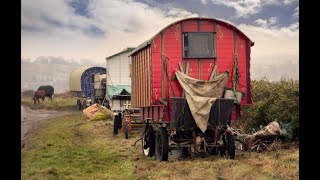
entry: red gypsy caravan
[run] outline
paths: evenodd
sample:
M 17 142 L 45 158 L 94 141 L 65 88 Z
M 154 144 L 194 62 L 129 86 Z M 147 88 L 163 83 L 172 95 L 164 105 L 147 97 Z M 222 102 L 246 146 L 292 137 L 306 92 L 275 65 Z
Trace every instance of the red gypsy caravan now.
M 159 161 L 168 161 L 168 154 L 173 150 L 182 150 L 186 152 L 216 154 L 220 151 L 221 155 L 225 155 L 231 158 L 235 158 L 235 144 L 233 134 L 229 126 L 232 120 L 240 119 L 241 106 L 252 104 L 250 69 L 250 56 L 251 48 L 254 44 L 246 35 L 234 26 L 226 22 L 210 18 L 188 18 L 170 24 L 150 39 L 146 41 L 133 50 L 131 54 L 131 65 L 132 91 L 131 106 L 141 110 L 141 119 L 146 124 L 142 139 L 142 150 L 145 156 L 155 156 Z

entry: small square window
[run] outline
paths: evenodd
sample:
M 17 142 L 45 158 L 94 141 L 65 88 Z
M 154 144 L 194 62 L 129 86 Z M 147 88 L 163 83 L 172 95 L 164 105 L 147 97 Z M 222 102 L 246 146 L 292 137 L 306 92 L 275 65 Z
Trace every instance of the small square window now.
M 213 33 L 184 33 L 183 36 L 183 58 L 213 58 L 215 57 L 214 53 L 213 40 Z

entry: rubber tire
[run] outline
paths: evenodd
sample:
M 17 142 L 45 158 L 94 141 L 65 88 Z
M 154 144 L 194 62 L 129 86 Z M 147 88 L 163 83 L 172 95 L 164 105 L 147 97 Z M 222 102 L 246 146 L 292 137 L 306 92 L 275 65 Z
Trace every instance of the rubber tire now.
M 82 105 L 80 99 L 77 99 L 77 108 L 78 110 L 82 110 Z
M 168 152 L 169 148 L 168 141 L 168 136 L 164 128 L 161 127 L 156 129 L 155 138 L 155 152 L 156 158 L 160 161 L 167 161 L 168 159 Z
M 118 124 L 117 125 L 118 129 L 122 128 L 122 114 L 120 111 L 118 114 L 118 121 L 117 119 Z
M 125 139 L 128 139 L 128 123 L 126 120 L 124 123 L 124 129 Z
M 217 155 L 218 153 L 218 147 L 213 147 L 210 153 L 212 155 Z
M 87 105 L 86 100 L 83 100 L 82 103 L 82 108 L 85 109 L 87 108 Z
M 118 120 L 118 115 L 115 115 L 114 118 L 114 135 L 117 135 L 118 133 L 118 123 L 119 125 Z
M 230 134 L 227 134 L 227 151 L 228 155 L 230 158 L 231 159 L 235 159 L 235 143 L 234 136 Z
M 152 157 L 155 153 L 155 132 L 152 126 L 148 126 L 147 130 L 143 133 L 142 140 L 142 151 L 143 155 L 147 156 L 148 157 Z M 149 146 L 148 144 L 149 151 L 144 151 L 148 148 L 145 149 L 144 144 L 145 146 L 145 142 L 147 138 L 148 135 L 149 139 Z

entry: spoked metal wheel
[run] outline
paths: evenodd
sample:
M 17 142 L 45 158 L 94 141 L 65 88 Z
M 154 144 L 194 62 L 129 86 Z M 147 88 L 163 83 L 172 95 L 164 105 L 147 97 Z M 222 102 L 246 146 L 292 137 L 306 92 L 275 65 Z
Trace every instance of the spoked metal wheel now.
M 164 128 L 161 127 L 156 129 L 155 138 L 155 150 L 156 158 L 160 161 L 167 161 L 168 159 L 168 152 L 169 148 L 168 141 L 168 136 Z
M 113 131 L 114 135 L 118 134 L 118 123 L 119 125 L 118 120 L 118 115 L 115 115 L 114 118 L 114 133 Z
M 86 109 L 87 107 L 87 101 L 85 100 L 83 100 L 82 105 L 83 109 Z
M 80 99 L 77 99 L 77 109 L 80 110 L 82 109 L 82 105 Z
M 154 130 L 152 126 L 148 126 L 146 130 L 143 134 L 142 139 L 142 152 L 145 156 L 152 157 L 154 155 L 155 151 L 155 134 Z
M 228 155 L 230 159 L 235 159 L 235 143 L 234 136 L 230 134 L 228 134 L 223 138 L 224 140 L 224 148 L 227 152 L 227 156 Z
M 124 129 L 125 139 L 128 139 L 128 130 L 129 132 L 128 127 L 128 121 L 126 120 L 124 120 Z

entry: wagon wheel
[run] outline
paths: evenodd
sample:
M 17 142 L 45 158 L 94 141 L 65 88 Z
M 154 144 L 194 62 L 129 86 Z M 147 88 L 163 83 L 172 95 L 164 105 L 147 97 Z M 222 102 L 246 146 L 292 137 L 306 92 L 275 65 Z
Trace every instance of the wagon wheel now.
M 87 108 L 87 101 L 85 100 L 83 100 L 82 104 L 82 108 L 85 109 Z
M 124 129 L 125 139 L 128 139 L 128 122 L 125 118 L 124 120 Z
M 152 157 L 154 155 L 155 151 L 155 134 L 154 130 L 152 126 L 148 126 L 147 130 L 143 133 L 142 140 L 142 151 L 145 156 Z
M 77 109 L 80 110 L 82 109 L 82 105 L 80 99 L 77 99 Z
M 235 143 L 234 136 L 230 134 L 228 134 L 227 137 L 228 145 L 228 149 L 227 147 L 228 154 L 230 158 L 231 159 L 235 159 Z
M 118 115 L 115 115 L 114 118 L 114 135 L 118 134 Z
M 235 157 L 235 143 L 234 136 L 230 134 L 227 134 L 225 138 L 224 139 L 224 145 L 226 152 L 227 150 L 228 156 L 231 158 L 229 159 L 234 159 Z
M 156 158 L 160 161 L 167 161 L 168 159 L 168 147 L 169 149 L 168 140 L 168 136 L 164 128 L 158 128 L 156 129 L 155 138 L 155 150 Z
M 216 146 L 212 148 L 210 152 L 211 155 L 217 155 L 218 153 L 218 146 L 217 148 Z

